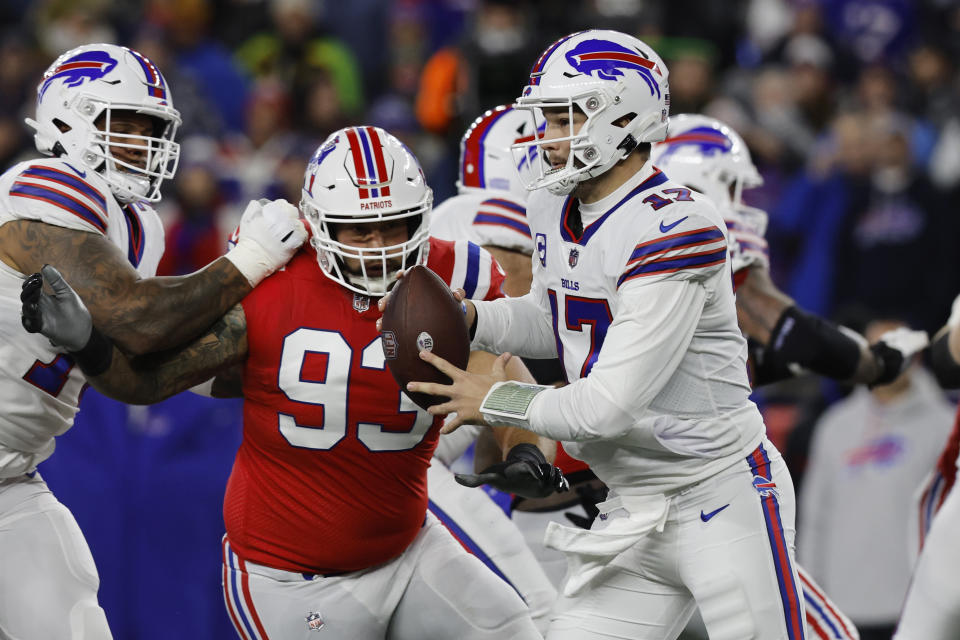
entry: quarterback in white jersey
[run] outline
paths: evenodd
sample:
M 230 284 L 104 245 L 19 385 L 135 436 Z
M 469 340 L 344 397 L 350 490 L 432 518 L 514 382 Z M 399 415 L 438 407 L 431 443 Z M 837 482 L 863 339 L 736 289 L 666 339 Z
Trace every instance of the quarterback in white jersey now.
M 471 375 L 428 353 L 421 356 L 452 377 L 452 385 L 413 383 L 408 388 L 450 397 L 431 412 L 457 412 L 447 431 L 466 421 L 518 426 L 561 441 L 571 454 L 587 463 L 612 492 L 589 531 L 552 524 L 546 535 L 548 545 L 567 552 L 570 569 L 547 638 L 675 638 L 698 607 L 711 638 L 804 638 L 803 605 L 793 559 L 795 502 L 792 483 L 778 452 L 765 438 L 762 416 L 751 401 L 746 371 L 746 342 L 737 325 L 725 223 L 708 198 L 672 181 L 648 161 L 649 145 L 666 137 L 668 104 L 667 68 L 653 50 L 635 38 L 618 32 L 587 30 L 552 43 L 535 64 L 516 106 L 543 113 L 547 123 L 544 135 L 516 149 L 525 155 L 532 146 L 544 160 L 526 211 L 535 248 L 532 292 L 524 297 L 466 304 L 468 324 L 477 346 L 534 357 L 560 357 L 571 384 L 558 389 L 503 381 L 500 370 L 489 376 Z
M 138 354 L 171 347 L 199 333 L 249 292 L 254 283 L 282 265 L 306 237 L 293 208 L 272 203 L 270 216 L 258 202 L 249 207 L 243 248 L 184 278 L 153 278 L 164 247 L 163 227 L 150 203 L 160 200 L 160 184 L 174 175 L 180 148 L 174 140 L 180 120 L 162 74 L 151 61 L 130 48 L 101 44 L 78 47 L 60 56 L 47 70 L 38 87 L 36 119 L 29 119 L 38 151 L 53 158 L 29 160 L 9 168 L 0 178 L 0 356 L 0 544 L 0 637 L 98 640 L 111 637 L 106 619 L 97 602 L 98 575 L 88 548 L 71 513 L 52 495 L 35 468 L 54 452 L 55 438 L 71 426 L 85 382 L 85 365 L 39 335 L 26 333 L 17 309 L 24 277 L 50 262 L 69 275 L 106 332 L 128 352 Z

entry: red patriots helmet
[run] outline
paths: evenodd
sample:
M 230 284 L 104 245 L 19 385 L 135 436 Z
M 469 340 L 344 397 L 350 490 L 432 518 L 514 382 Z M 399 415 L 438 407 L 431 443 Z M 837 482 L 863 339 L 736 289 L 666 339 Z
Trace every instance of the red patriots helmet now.
M 66 52 L 50 65 L 38 87 L 36 120 L 26 118 L 27 124 L 35 130 L 35 145 L 40 153 L 66 157 L 101 174 L 119 201 L 126 202 L 142 199 L 154 202 L 161 198 L 160 184 L 174 176 L 179 158 L 179 146 L 174 139 L 181 120 L 179 112 L 174 108 L 169 88 L 158 68 L 142 54 L 127 48 L 108 44 L 90 44 Z M 153 136 L 110 134 L 111 113 L 115 110 L 127 110 L 152 117 L 155 124 Z M 110 146 L 143 149 L 146 157 L 144 166 L 134 165 L 112 156 Z M 101 129 L 94 124 L 102 114 L 105 118 Z
M 300 208 L 312 230 L 312 243 L 317 252 L 319 265 L 327 276 L 354 292 L 381 297 L 396 279 L 398 270 L 425 262 L 429 223 L 433 196 L 417 159 L 398 139 L 378 127 L 359 126 L 345 128 L 331 134 L 310 159 L 305 174 Z M 348 223 L 359 224 L 398 221 L 403 220 L 407 222 L 408 239 L 402 243 L 380 247 L 358 248 L 336 241 L 331 225 Z M 360 258 L 360 273 L 351 273 L 345 267 L 343 258 Z
M 476 190 L 507 192 L 525 203 L 528 193 L 520 174 L 530 172 L 538 157 L 535 151 L 515 159 L 511 149 L 514 144 L 529 142 L 535 139 L 538 131 L 542 131 L 544 126 L 542 120 L 535 126 L 528 113 L 519 111 L 508 105 L 501 105 L 485 112 L 470 125 L 461 140 L 457 186 L 460 194 Z
M 534 177 L 526 184 L 529 189 L 547 188 L 555 194 L 569 194 L 578 182 L 603 174 L 634 150 L 640 143 L 661 141 L 666 135 L 669 107 L 668 68 L 651 47 L 634 37 L 612 30 L 588 30 L 569 35 L 550 45 L 533 66 L 528 82 L 514 106 L 534 114 L 545 108 L 567 108 L 572 124 L 575 107 L 584 113 L 587 119 L 578 132 L 552 141 L 570 140 L 570 153 L 565 167 L 550 168 L 546 163 L 537 163 Z M 543 140 L 534 140 L 514 145 L 514 154 L 522 158 L 533 148 L 539 151 Z

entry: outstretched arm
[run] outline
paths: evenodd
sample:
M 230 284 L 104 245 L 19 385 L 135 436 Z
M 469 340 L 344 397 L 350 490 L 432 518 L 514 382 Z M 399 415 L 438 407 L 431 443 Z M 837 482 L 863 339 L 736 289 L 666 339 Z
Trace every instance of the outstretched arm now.
M 834 379 L 873 385 L 891 383 L 909 362 L 912 356 L 926 345 L 925 333 L 899 329 L 884 335 L 872 346 L 857 334 L 800 309 L 793 300 L 780 291 L 772 281 L 766 268 L 754 266 L 750 269 L 747 277 L 737 290 L 736 301 L 739 323 L 744 333 L 762 346 L 755 360 L 754 386 L 758 386 L 789 376 L 792 364 Z
M 25 281 L 22 294 L 24 326 L 37 329 L 54 343 L 67 349 L 95 388 L 106 395 L 131 404 L 151 404 L 188 389 L 243 361 L 248 349 L 245 318 L 242 306 L 236 305 L 217 321 L 202 335 L 181 348 L 131 358 L 117 348 L 93 326 L 91 315 L 77 295 L 54 268 L 45 265 L 42 278 L 36 273 Z M 54 292 L 51 296 L 42 291 L 44 279 Z
M 132 354 L 142 354 L 174 347 L 200 334 L 249 293 L 255 283 L 286 262 L 306 238 L 306 232 L 291 205 L 287 204 L 292 210 L 275 207 L 269 210 L 273 217 L 264 220 L 265 205 L 259 216 L 245 214 L 240 233 L 251 236 L 242 250 L 232 256 L 222 257 L 189 276 L 141 278 L 120 250 L 102 235 L 26 220 L 12 221 L 0 227 L 0 258 L 24 274 L 38 272 L 44 264 L 54 264 L 84 300 L 96 326 L 122 350 Z

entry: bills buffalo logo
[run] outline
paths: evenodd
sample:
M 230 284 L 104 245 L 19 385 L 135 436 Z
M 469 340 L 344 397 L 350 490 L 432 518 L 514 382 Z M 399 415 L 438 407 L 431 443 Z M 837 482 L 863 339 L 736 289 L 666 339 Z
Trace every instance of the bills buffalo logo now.
M 434 341 L 432 337 L 429 333 L 425 332 L 421 332 L 418 336 L 416 341 L 418 349 L 421 351 L 431 351 L 434 347 Z
M 778 494 L 776 484 L 774 481 L 764 478 L 761 476 L 754 476 L 753 481 L 753 485 L 761 497 L 765 497 L 772 496 L 778 499 Z
M 576 248 L 572 248 L 569 253 L 568 260 L 568 264 L 571 269 L 576 266 L 578 262 L 579 256 L 579 250 Z
M 47 89 L 57 80 L 63 80 L 68 87 L 76 87 L 86 82 L 102 78 L 111 72 L 119 62 L 104 51 L 88 51 L 79 54 L 62 62 L 46 76 L 39 92 L 38 100 L 42 100 Z
M 313 631 L 318 631 L 322 629 L 325 624 L 320 614 L 315 612 L 310 612 L 306 618 L 308 630 Z
M 644 79 L 654 96 L 661 97 L 659 83 L 653 74 L 662 77 L 663 73 L 658 64 L 634 51 L 611 41 L 592 39 L 583 41 L 566 53 L 566 60 L 578 72 L 605 80 L 615 80 L 619 77 L 623 77 L 625 71 L 635 71 Z
M 729 153 L 733 147 L 733 141 L 721 131 L 713 127 L 705 126 L 691 129 L 677 135 L 666 138 L 661 144 L 668 147 L 661 158 L 666 158 L 685 147 L 693 147 L 703 156 L 714 156 Z

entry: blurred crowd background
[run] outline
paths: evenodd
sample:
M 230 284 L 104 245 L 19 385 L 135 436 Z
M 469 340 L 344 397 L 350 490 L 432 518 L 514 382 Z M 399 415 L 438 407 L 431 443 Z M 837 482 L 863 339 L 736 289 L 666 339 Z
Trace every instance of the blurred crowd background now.
M 283 198 L 298 203 L 303 169 L 314 148 L 333 130 L 349 124 L 378 124 L 405 141 L 420 159 L 438 203 L 454 193 L 459 136 L 482 111 L 516 98 L 534 61 L 547 44 L 567 33 L 588 27 L 613 28 L 639 36 L 661 54 L 670 69 L 671 113 L 698 112 L 721 118 L 745 137 L 766 183 L 744 195 L 748 203 L 768 211 L 773 280 L 803 307 L 862 331 L 868 318 L 896 319 L 932 332 L 943 324 L 960 286 L 958 191 L 960 187 L 960 1 L 952 0 L 267 0 L 0 0 L 0 165 L 36 154 L 22 118 L 32 115 L 39 76 L 56 55 L 81 43 L 110 42 L 127 45 L 149 56 L 164 72 L 183 118 L 181 166 L 159 207 L 168 231 L 161 274 L 190 273 L 223 253 L 225 240 L 249 198 Z M 182 396 L 148 409 L 112 404 L 90 392 L 77 423 L 42 470 L 61 499 L 73 509 L 94 550 L 103 580 L 101 595 L 117 637 L 232 637 L 216 590 L 222 489 L 239 439 L 240 404 Z M 781 384 L 757 394 L 774 440 L 787 454 L 798 480 L 802 477 L 812 424 L 824 408 L 849 390 L 808 378 Z

